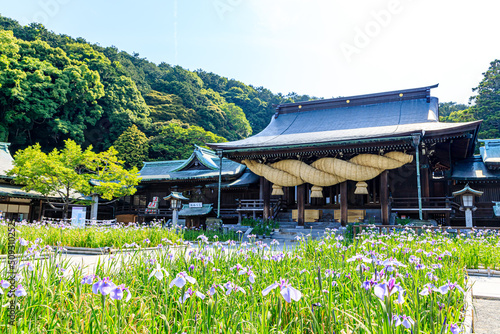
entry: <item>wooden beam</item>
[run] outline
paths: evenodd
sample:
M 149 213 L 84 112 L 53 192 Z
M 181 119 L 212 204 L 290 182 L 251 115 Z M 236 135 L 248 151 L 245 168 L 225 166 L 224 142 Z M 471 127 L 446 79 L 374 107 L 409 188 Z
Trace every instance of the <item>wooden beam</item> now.
M 263 187 L 262 188 L 264 205 L 263 214 L 263 220 L 265 220 L 269 219 L 270 215 L 270 207 L 271 187 L 271 183 L 267 180 L 262 177 L 261 178 Z
M 389 224 L 389 200 L 388 177 L 388 172 L 387 170 L 383 172 L 382 172 L 380 176 L 380 194 L 381 214 L 382 224 L 387 225 Z
M 348 206 L 347 202 L 348 198 L 347 193 L 347 181 L 340 183 L 340 194 L 341 214 L 341 225 L 345 227 L 348 221 Z
M 298 226 L 304 226 L 305 224 L 305 209 L 306 189 L 306 184 L 302 184 L 302 185 L 297 186 L 297 214 L 298 214 L 297 218 Z

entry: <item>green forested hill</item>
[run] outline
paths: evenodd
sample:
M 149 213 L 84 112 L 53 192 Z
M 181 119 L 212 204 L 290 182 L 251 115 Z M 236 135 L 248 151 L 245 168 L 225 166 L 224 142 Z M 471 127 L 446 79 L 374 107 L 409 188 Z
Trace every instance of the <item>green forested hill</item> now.
M 179 150 L 168 143 L 173 133 L 193 130 L 195 134 L 186 145 L 201 144 L 208 138 L 219 141 L 240 139 L 261 131 L 268 123 L 274 112 L 273 104 L 311 99 L 307 96 L 274 94 L 265 88 L 249 86 L 241 82 L 201 70 L 191 71 L 164 63 L 157 65 L 136 54 L 131 55 L 114 47 L 105 47 L 88 43 L 83 39 L 52 33 L 39 24 L 22 26 L 13 20 L 0 16 L 0 141 L 10 141 L 14 150 L 39 142 L 46 151 L 61 146 L 64 139 L 70 138 L 83 145 L 92 145 L 98 151 L 106 149 L 114 143 L 119 136 L 134 125 L 151 141 L 149 147 L 153 149 L 145 159 L 167 159 L 179 157 Z
M 0 16 L 0 141 L 10 141 L 12 152 L 39 142 L 45 151 L 62 146 L 64 139 L 70 138 L 85 146 L 92 145 L 97 152 L 107 149 L 121 136 L 118 147 L 127 147 L 129 138 L 147 138 L 147 148 L 141 157 L 136 156 L 129 161 L 125 151 L 120 153 L 129 164 L 143 160 L 186 158 L 194 144 L 201 145 L 208 141 L 237 140 L 259 132 L 267 125 L 274 112 L 273 104 L 309 100 L 313 97 L 291 93 L 287 95 L 276 94 L 262 87 L 256 87 L 201 70 L 191 71 L 164 63 L 157 65 L 138 55 L 120 51 L 116 48 L 87 43 L 84 39 L 55 34 L 38 24 L 22 26 L 13 20 Z M 462 105 L 450 102 L 440 104 L 440 120 L 450 122 L 484 119 L 479 138 L 500 138 L 500 60 L 494 60 L 484 75 L 484 80 L 473 90 L 478 94 L 471 99 L 473 106 Z

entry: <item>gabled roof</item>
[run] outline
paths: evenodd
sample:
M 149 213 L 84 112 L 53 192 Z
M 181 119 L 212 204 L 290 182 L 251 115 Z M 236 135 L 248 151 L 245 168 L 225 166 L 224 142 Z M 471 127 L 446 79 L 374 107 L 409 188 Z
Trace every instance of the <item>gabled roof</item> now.
M 471 188 L 470 187 L 468 183 L 462 190 L 456 191 L 451 194 L 455 197 L 460 196 L 466 194 L 470 194 L 480 197 L 478 196 L 482 196 L 483 192 L 481 191 L 475 190 Z
M 218 179 L 219 175 L 219 169 L 220 159 L 213 151 L 195 145 L 193 153 L 188 159 L 184 160 L 161 161 L 153 162 L 145 162 L 143 167 L 140 172 L 140 177 L 142 178 L 142 182 L 147 181 L 168 181 L 181 180 L 212 179 Z M 246 168 L 246 166 L 230 160 L 226 158 L 222 158 L 222 176 L 225 180 L 237 178 L 242 175 Z
M 430 89 L 438 85 L 413 89 L 331 99 L 285 104 L 277 106 L 276 113 L 267 127 L 262 132 L 245 139 L 231 142 L 207 144 L 212 148 L 226 151 L 248 151 L 271 150 L 285 148 L 316 147 L 321 145 L 385 138 L 409 136 L 413 133 L 425 133 L 425 136 L 453 134 L 468 131 L 477 132 L 480 122 L 456 123 L 441 123 L 438 119 L 438 99 L 430 96 Z
M 172 199 L 183 200 L 188 200 L 190 199 L 184 196 L 183 196 L 181 192 L 172 192 L 172 193 L 165 197 L 163 199 L 168 201 Z

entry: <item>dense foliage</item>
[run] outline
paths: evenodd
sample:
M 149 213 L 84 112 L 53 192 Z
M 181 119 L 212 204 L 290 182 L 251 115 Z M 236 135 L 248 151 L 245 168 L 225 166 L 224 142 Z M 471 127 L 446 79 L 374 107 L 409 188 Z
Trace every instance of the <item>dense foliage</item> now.
M 152 149 L 150 159 L 172 159 L 179 156 L 175 147 L 166 139 L 162 141 L 162 131 L 167 122 L 175 120 L 197 127 L 229 140 L 237 140 L 261 131 L 268 123 L 274 112 L 273 104 L 311 99 L 307 96 L 274 94 L 263 87 L 253 87 L 238 81 L 200 70 L 191 71 L 164 63 L 157 65 L 136 54 L 131 55 L 116 48 L 87 43 L 84 39 L 55 34 L 39 24 L 19 25 L 16 21 L 0 16 L 0 140 L 12 142 L 14 150 L 38 143 L 47 151 L 61 147 L 64 139 L 72 139 L 82 145 L 92 145 L 99 151 L 109 148 L 122 133 L 134 125 L 152 141 L 151 147 L 165 147 L 160 151 Z
M 442 120 L 452 122 L 458 122 L 479 120 L 483 120 L 478 137 L 482 139 L 500 138 L 500 60 L 497 59 L 491 62 L 487 71 L 483 74 L 483 78 L 479 85 L 472 90 L 477 94 L 470 98 L 471 106 L 456 105 L 460 107 L 453 110 L 447 115 L 444 114 Z
M 114 143 L 113 146 L 118 152 L 117 156 L 120 160 L 124 161 L 125 167 L 129 168 L 133 167 L 142 168 L 143 162 L 148 160 L 149 152 L 149 141 L 145 134 L 138 129 L 136 125 L 131 125 L 126 131 L 122 133 Z
M 108 200 L 129 195 L 133 195 L 140 180 L 136 166 L 129 170 L 123 168 L 123 162 L 117 158 L 117 151 L 112 147 L 105 151 L 98 153 L 93 152 L 91 146 L 84 150 L 72 140 L 67 139 L 63 149 L 59 150 L 55 149 L 47 154 L 42 152 L 39 143 L 17 152 L 14 157 L 13 168 L 7 173 L 14 177 L 15 183 L 23 185 L 23 191 L 35 191 L 45 196 L 49 204 L 51 199 L 56 197 L 63 202 L 63 218 L 67 217 L 69 205 L 78 202 L 82 196 L 98 195 L 102 198 Z
M 79 262 L 70 264 L 65 257 L 52 255 L 47 259 L 38 259 L 38 255 L 48 253 L 42 240 L 27 241 L 19 238 L 19 244 L 26 250 L 20 271 L 22 278 L 15 288 L 19 309 L 16 332 L 93 333 L 375 333 L 383 334 L 416 333 L 463 333 L 462 323 L 468 306 L 464 295 L 470 290 L 465 270 L 471 248 L 485 248 L 498 259 L 498 235 L 490 232 L 473 232 L 470 236 L 426 233 L 418 235 L 409 230 L 379 235 L 369 233 L 361 236 L 350 244 L 332 231 L 321 240 L 300 239 L 293 249 L 282 249 L 276 244 L 221 242 L 201 236 L 196 247 L 186 249 L 172 248 L 166 239 L 156 251 L 137 252 L 108 256 L 96 266 L 82 268 Z M 7 308 L 0 308 L 0 328 L 6 332 Z M 7 277 L 7 265 L 0 269 L 0 278 Z M 8 300 L 4 293 L 0 298 L 3 305 Z

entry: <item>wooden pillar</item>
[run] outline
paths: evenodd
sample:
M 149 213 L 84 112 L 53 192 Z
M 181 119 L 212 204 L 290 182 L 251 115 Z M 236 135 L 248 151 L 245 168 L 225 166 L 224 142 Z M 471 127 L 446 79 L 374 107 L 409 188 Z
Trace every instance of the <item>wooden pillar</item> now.
M 296 202 L 295 195 L 295 187 L 286 187 L 285 189 L 287 196 L 287 204 L 290 205 L 294 206 Z
M 40 209 L 39 207 L 38 221 L 41 221 L 42 219 L 43 214 L 42 213 L 43 208 L 43 204 L 42 200 L 39 201 Z
M 306 190 L 306 184 L 302 184 L 298 186 L 297 187 L 297 218 L 298 226 L 305 226 L 305 210 Z
M 262 200 L 264 199 L 264 184 L 265 178 L 261 176 L 260 179 L 259 195 L 259 199 Z
M 425 169 L 421 167 L 422 185 L 422 196 L 426 199 L 422 202 L 427 203 L 423 206 L 428 206 L 430 194 L 430 174 L 429 176 L 430 169 L 428 164 L 429 162 L 428 160 L 425 156 L 423 160 L 426 166 Z M 427 211 L 423 211 L 423 219 L 425 220 L 429 219 Z
M 348 202 L 347 189 L 347 181 L 345 181 L 340 184 L 340 194 L 341 214 L 341 224 L 342 226 L 346 226 L 348 219 L 348 207 L 347 200 Z
M 260 178 L 263 179 L 262 187 L 263 195 L 263 206 L 264 204 L 263 213 L 263 220 L 265 220 L 269 219 L 271 211 L 270 210 L 270 199 L 271 195 L 270 188 L 271 190 L 270 182 L 262 177 Z
M 389 200 L 388 177 L 388 172 L 387 170 L 383 172 L 382 172 L 380 176 L 380 194 L 381 214 L 382 224 L 387 225 L 389 224 Z

